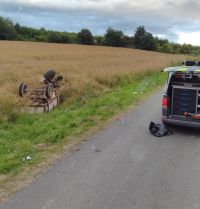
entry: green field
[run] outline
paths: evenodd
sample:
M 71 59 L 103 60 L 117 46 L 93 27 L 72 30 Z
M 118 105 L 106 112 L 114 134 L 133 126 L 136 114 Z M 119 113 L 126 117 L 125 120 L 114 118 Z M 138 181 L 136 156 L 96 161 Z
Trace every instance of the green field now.
M 80 99 L 71 103 L 66 102 L 52 112 L 40 115 L 21 114 L 17 115 L 14 122 L 8 122 L 0 123 L 0 174 L 6 174 L 10 173 L 15 174 L 20 171 L 23 167 L 37 163 L 44 159 L 48 155 L 47 153 L 57 149 L 55 145 L 59 145 L 67 142 L 69 139 L 78 137 L 78 136 L 111 117 L 128 107 L 130 105 L 135 104 L 143 97 L 152 91 L 158 89 L 158 86 L 162 85 L 165 78 L 165 74 L 157 72 L 149 72 L 142 75 L 138 75 L 131 78 L 125 77 L 118 81 L 118 84 L 116 88 L 105 93 L 98 97 L 90 97 L 90 91 L 85 97 L 84 104 Z M 31 156 L 32 160 L 28 161 L 22 159 L 27 156 Z

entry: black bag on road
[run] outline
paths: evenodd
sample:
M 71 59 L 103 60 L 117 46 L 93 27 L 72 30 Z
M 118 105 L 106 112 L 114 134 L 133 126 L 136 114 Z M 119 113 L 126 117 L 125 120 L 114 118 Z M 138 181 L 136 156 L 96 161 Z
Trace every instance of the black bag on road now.
M 171 135 L 173 134 L 172 130 L 169 129 L 166 125 L 162 124 L 156 124 L 153 122 L 151 122 L 149 126 L 149 130 L 151 134 L 157 137 L 161 137 L 167 135 Z

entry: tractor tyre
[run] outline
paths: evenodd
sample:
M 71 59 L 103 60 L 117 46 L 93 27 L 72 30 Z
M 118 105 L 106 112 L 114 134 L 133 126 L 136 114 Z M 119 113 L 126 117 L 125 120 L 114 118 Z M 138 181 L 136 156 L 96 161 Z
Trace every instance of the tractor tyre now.
M 46 86 L 45 91 L 45 96 L 48 98 L 52 98 L 54 94 L 54 89 L 52 84 L 50 83 L 49 82 Z
M 42 76 L 44 77 L 46 81 L 51 82 L 54 78 L 56 74 L 56 72 L 55 71 L 50 69 L 51 70 L 49 70 Z
M 19 96 L 22 97 L 23 97 L 24 94 L 27 93 L 27 85 L 22 82 L 19 87 Z

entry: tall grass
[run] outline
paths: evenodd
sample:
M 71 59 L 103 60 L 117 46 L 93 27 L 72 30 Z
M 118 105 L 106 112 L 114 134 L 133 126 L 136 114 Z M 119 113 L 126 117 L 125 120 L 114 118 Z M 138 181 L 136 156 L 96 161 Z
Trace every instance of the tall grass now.
M 0 123 L 7 122 L 15 122 L 15 119 L 16 121 L 18 114 L 19 116 L 19 105 L 16 99 L 15 99 L 8 93 L 9 94 L 3 95 L 5 96 L 1 98 L 0 107 Z

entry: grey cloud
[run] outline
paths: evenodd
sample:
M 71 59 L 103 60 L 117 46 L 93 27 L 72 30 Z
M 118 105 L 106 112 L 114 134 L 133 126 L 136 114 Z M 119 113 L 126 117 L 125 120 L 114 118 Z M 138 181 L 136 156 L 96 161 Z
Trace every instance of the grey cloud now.
M 83 28 L 90 28 L 94 34 L 103 34 L 109 26 L 119 29 L 130 35 L 132 34 L 138 25 L 144 25 L 146 29 L 154 34 L 162 34 L 167 36 L 172 41 L 176 41 L 178 38 L 176 31 L 199 31 L 200 25 L 200 1 L 190 0 L 180 0 L 177 2 L 170 1 L 148 0 L 133 1 L 127 0 L 117 0 L 111 1 L 105 0 L 76 0 L 77 4 L 70 4 L 63 0 L 57 1 L 53 1 L 51 0 L 49 4 L 44 3 L 40 0 L 38 4 L 31 3 L 31 1 L 19 0 L 11 1 L 13 0 L 0 0 L 0 15 L 9 17 L 16 22 L 30 26 L 37 27 L 46 27 L 50 29 L 73 31 L 78 31 Z

